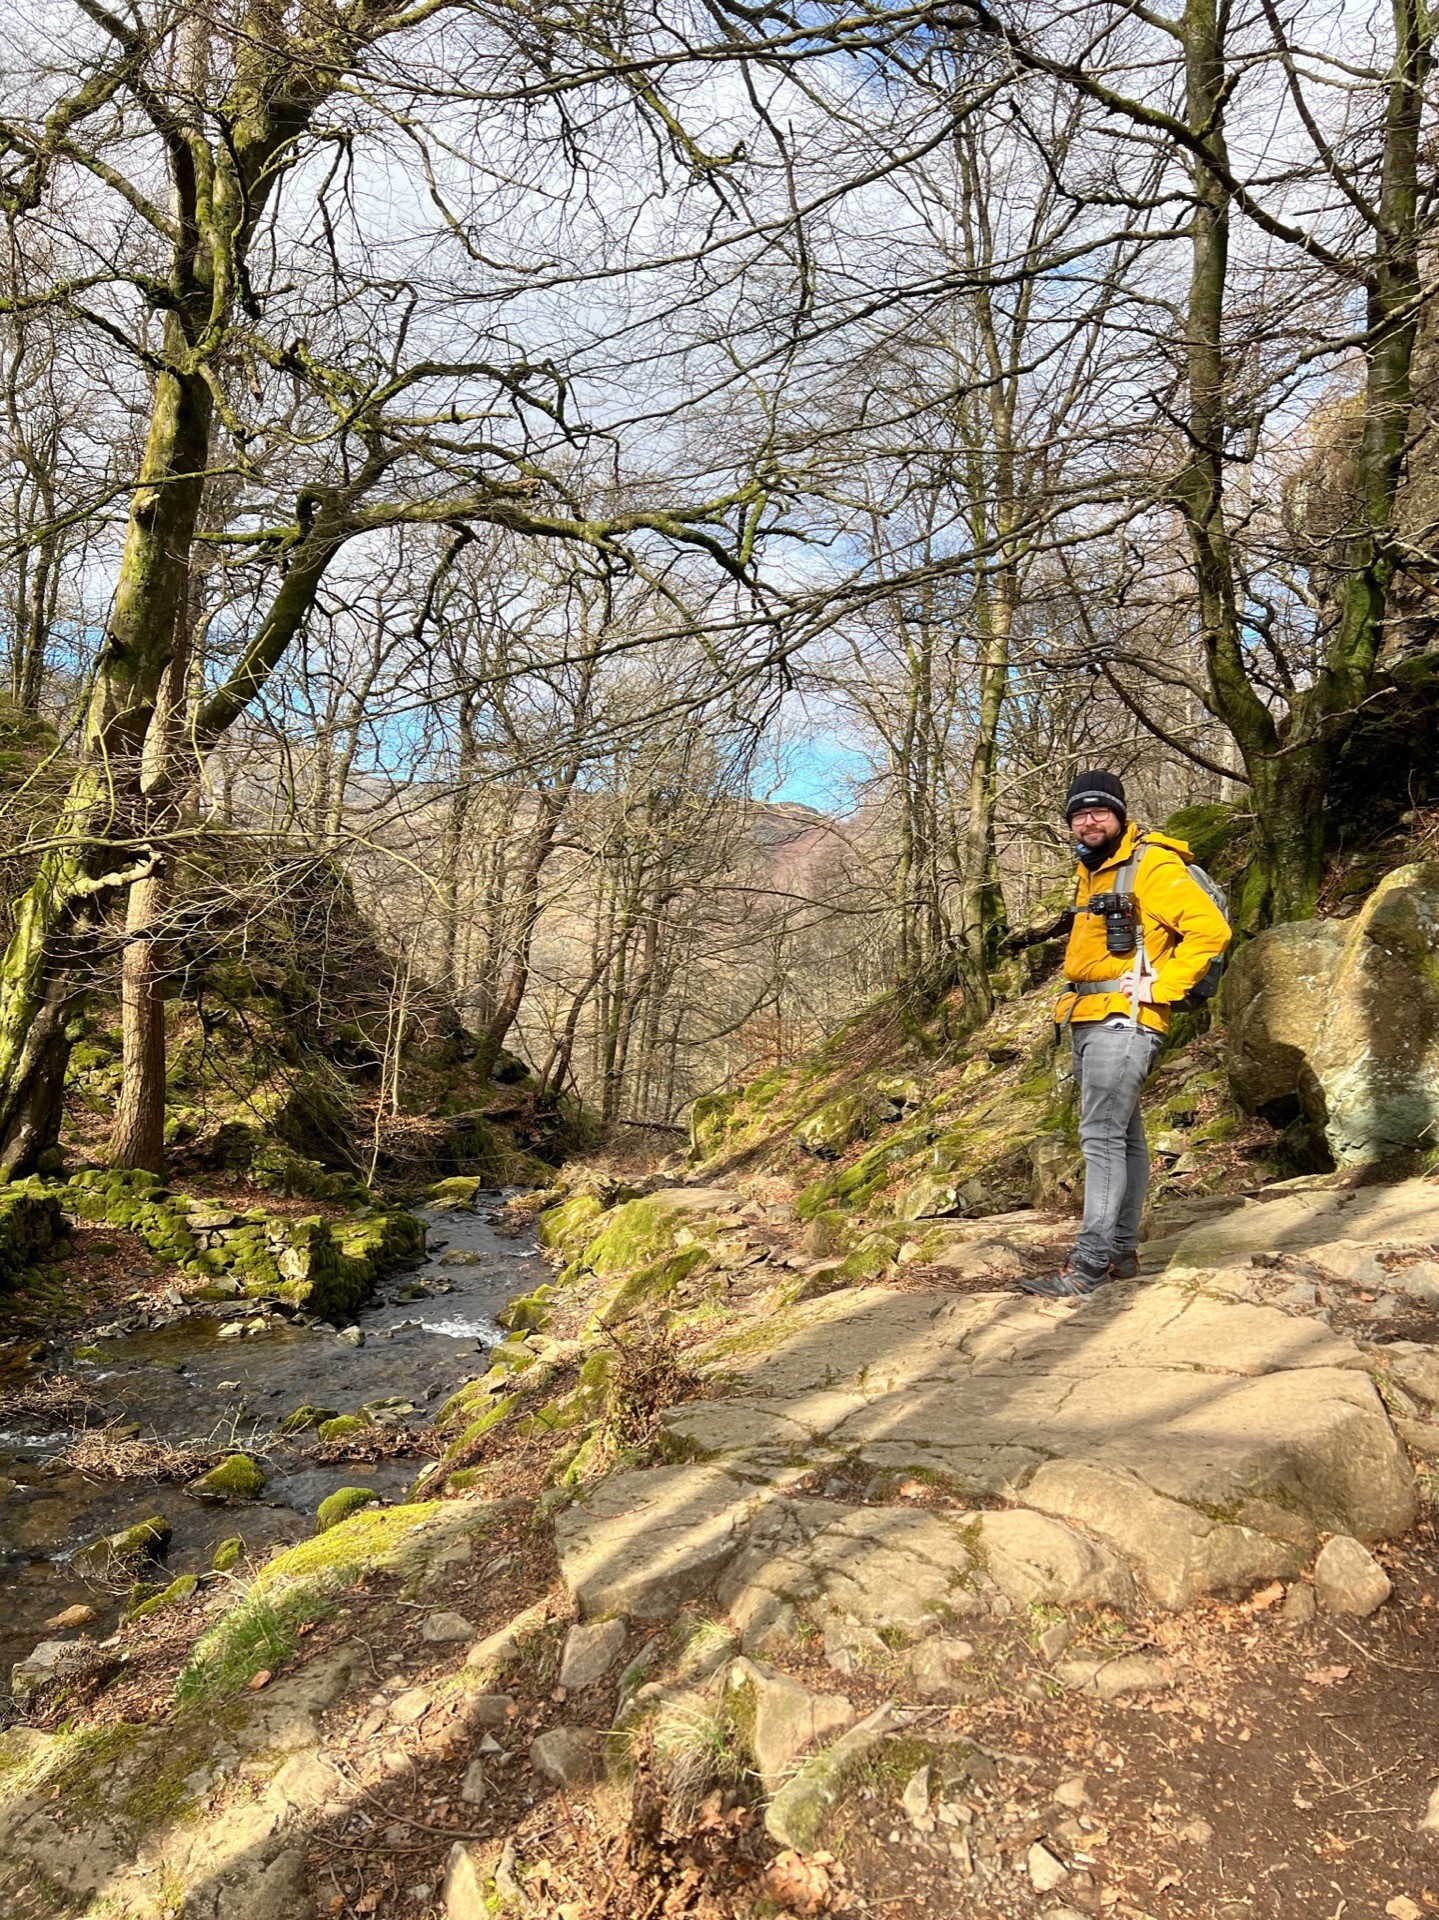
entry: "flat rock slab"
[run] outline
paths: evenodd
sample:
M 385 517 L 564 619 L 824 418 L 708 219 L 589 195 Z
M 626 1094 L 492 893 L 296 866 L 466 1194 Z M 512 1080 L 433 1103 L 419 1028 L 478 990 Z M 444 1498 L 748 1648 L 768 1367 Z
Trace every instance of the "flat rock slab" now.
M 817 1617 L 836 1614 L 878 1633 L 886 1629 L 917 1638 L 952 1618 L 984 1612 L 986 1601 L 973 1515 L 938 1513 L 901 1507 L 857 1507 L 825 1500 L 776 1500 L 755 1519 L 746 1543 L 734 1557 L 719 1582 L 718 1598 L 750 1645 L 760 1645 L 771 1627 L 792 1625 L 800 1608 Z
M 714 1376 L 725 1397 L 672 1409 L 665 1422 L 672 1441 L 706 1464 L 625 1476 L 617 1492 L 600 1489 L 583 1518 L 562 1520 L 561 1563 L 582 1607 L 592 1612 L 628 1605 L 614 1561 L 642 1557 L 656 1586 L 694 1593 L 716 1576 L 736 1624 L 753 1637 L 797 1607 L 835 1610 L 873 1627 L 921 1631 L 1001 1590 L 1013 1601 L 1126 1605 L 1128 1569 L 1167 1607 L 1296 1573 L 1328 1531 L 1370 1540 L 1404 1531 L 1416 1512 L 1413 1470 L 1366 1370 L 1374 1358 L 1315 1320 L 1241 1299 L 1192 1270 L 1162 1283 L 1112 1286 L 1078 1310 L 997 1293 L 965 1296 L 858 1288 L 806 1305 L 770 1347 L 726 1357 Z M 754 1484 L 770 1462 L 804 1459 L 856 1458 L 865 1467 L 931 1477 L 961 1500 L 998 1498 L 1061 1523 L 1056 1534 L 1020 1536 L 1009 1519 L 780 1501 L 761 1524 Z M 1326 1244 L 1379 1223 L 1412 1242 L 1439 1189 L 1414 1181 L 1392 1189 L 1309 1192 L 1261 1204 L 1266 1222 L 1295 1206 L 1324 1214 L 1317 1241 Z
M 555 1540 L 563 1577 L 585 1616 L 623 1613 L 641 1619 L 661 1618 L 709 1587 L 740 1546 L 760 1494 L 755 1487 L 715 1467 L 699 1465 L 621 1473 L 602 1483 L 589 1499 L 561 1513 L 555 1521 Z
M 1167 1265 L 1211 1266 L 1256 1249 L 1279 1252 L 1304 1252 L 1334 1242 L 1356 1242 L 1368 1247 L 1384 1242 L 1421 1246 L 1439 1244 L 1439 1185 L 1430 1180 L 1416 1179 L 1361 1188 L 1315 1187 L 1253 1200 L 1218 1219 L 1202 1222 L 1164 1242 L 1142 1248 L 1147 1266 L 1161 1255 Z

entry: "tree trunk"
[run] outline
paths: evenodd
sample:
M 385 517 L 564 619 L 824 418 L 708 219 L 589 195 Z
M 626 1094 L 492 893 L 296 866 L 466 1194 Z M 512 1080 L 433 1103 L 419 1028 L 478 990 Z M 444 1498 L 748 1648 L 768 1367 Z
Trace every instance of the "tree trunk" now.
M 54 1018 L 46 1045 L 33 1046 L 30 1031 L 42 1011 L 73 1002 L 83 983 L 59 984 L 70 953 L 102 894 L 125 887 L 153 869 L 153 859 L 127 860 L 115 847 L 132 845 L 140 794 L 142 749 L 173 653 L 206 462 L 211 416 L 210 390 L 202 378 L 165 371 L 158 376 L 140 482 L 133 496 L 112 617 L 96 666 L 76 772 L 54 836 L 57 845 L 42 856 L 34 882 L 15 906 L 15 930 L 0 964 L 0 1167 L 10 1175 L 30 1169 L 38 1141 L 58 1135 L 58 1103 L 52 1127 L 46 1103 L 59 1101 L 68 1053 L 64 1019 Z M 173 321 L 171 346 L 178 357 L 183 344 Z
M 977 733 L 971 765 L 961 886 L 961 969 L 966 1001 L 966 1024 L 979 1025 L 990 1016 L 994 1003 L 990 977 L 1002 915 L 1002 895 L 996 901 L 994 884 L 999 728 L 1008 686 L 1010 649 L 1017 579 L 1013 566 L 1005 566 L 991 591 L 985 590 L 981 604 Z
M 163 1173 L 166 1070 L 166 1046 L 161 957 L 158 930 L 163 910 L 164 884 L 157 873 L 134 883 L 129 890 L 121 974 L 123 1073 L 121 1095 L 111 1138 L 110 1161 L 113 1166 Z
M 1393 517 L 1405 460 L 1412 403 L 1412 366 L 1419 314 L 1419 136 L 1423 89 L 1431 64 L 1431 30 L 1413 0 L 1393 0 L 1395 58 L 1389 81 L 1381 188 L 1374 249 L 1366 274 L 1368 293 L 1365 394 L 1356 490 L 1357 521 L 1338 555 L 1343 583 L 1332 637 L 1311 684 L 1288 692 L 1288 712 L 1277 722 L 1251 682 L 1244 657 L 1235 573 L 1223 505 L 1225 443 L 1229 429 L 1222 333 L 1228 246 L 1228 196 L 1215 170 L 1196 160 L 1189 314 L 1190 459 L 1177 489 L 1190 540 L 1213 708 L 1236 739 L 1251 782 L 1258 844 L 1237 905 L 1236 922 L 1242 931 L 1312 914 L 1324 877 L 1324 810 L 1334 766 L 1372 684 L 1394 570 Z M 1188 120 L 1219 168 L 1228 169 L 1223 126 L 1225 76 L 1221 25 L 1214 0 L 1189 0 L 1184 19 Z

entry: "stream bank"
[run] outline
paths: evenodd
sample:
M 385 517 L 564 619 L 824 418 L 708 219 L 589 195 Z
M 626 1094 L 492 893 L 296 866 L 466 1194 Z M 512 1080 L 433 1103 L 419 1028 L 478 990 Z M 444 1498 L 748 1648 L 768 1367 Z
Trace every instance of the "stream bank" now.
M 249 1561 L 311 1535 L 321 1501 L 342 1486 L 365 1486 L 386 1500 L 402 1496 L 431 1450 L 424 1432 L 435 1407 L 484 1366 L 482 1355 L 500 1336 L 495 1317 L 508 1299 L 530 1290 L 549 1273 L 529 1238 L 505 1238 L 488 1217 L 503 1195 L 477 1193 L 473 1208 L 430 1203 L 415 1209 L 425 1233 L 424 1259 L 385 1280 L 371 1302 L 335 1326 L 273 1301 L 240 1300 L 184 1305 L 177 1294 L 151 1307 L 132 1307 L 102 1323 L 48 1342 L 18 1342 L 0 1351 L 0 1451 L 0 1719 L 14 1716 L 7 1685 L 12 1667 L 52 1635 L 45 1623 L 73 1607 L 94 1610 L 85 1633 L 101 1640 L 117 1628 L 130 1596 L 130 1581 L 88 1575 L 79 1558 L 86 1545 L 156 1515 L 173 1529 L 162 1563 L 143 1569 L 152 1586 L 208 1571 L 220 1542 L 241 1538 Z M 136 1482 L 80 1473 L 66 1458 L 78 1439 L 98 1429 L 216 1456 L 244 1451 L 259 1462 L 267 1478 L 259 1500 L 228 1504 L 197 1499 L 175 1480 Z M 301 1406 L 361 1418 L 365 1426 L 325 1446 L 313 1428 L 282 1436 L 280 1425 Z M 57 1397 L 46 1389 L 58 1377 L 78 1391 Z

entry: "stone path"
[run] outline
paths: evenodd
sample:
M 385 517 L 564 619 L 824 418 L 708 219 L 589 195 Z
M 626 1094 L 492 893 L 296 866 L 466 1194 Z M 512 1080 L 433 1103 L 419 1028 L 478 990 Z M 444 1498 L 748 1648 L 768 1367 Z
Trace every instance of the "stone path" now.
M 711 1365 L 711 1398 L 673 1408 L 664 1421 L 677 1465 L 618 1475 L 556 1521 L 562 1571 L 582 1611 L 660 1617 L 682 1601 L 713 1590 L 752 1650 L 803 1614 L 920 1634 L 948 1619 L 1029 1602 L 1188 1605 L 1204 1594 L 1238 1593 L 1304 1572 L 1327 1534 L 1369 1542 L 1405 1532 L 1418 1510 L 1410 1452 L 1437 1357 L 1423 1345 L 1364 1346 L 1325 1325 L 1334 1304 L 1371 1284 L 1401 1286 L 1439 1242 L 1439 1184 L 1414 1181 L 1355 1192 L 1306 1187 L 1197 1223 L 1160 1250 L 1170 1263 L 1163 1279 L 1113 1285 L 1084 1305 L 1036 1303 L 1014 1293 L 899 1293 L 879 1285 L 840 1292 L 793 1310 L 758 1349 Z M 888 1503 L 902 1480 L 928 1483 L 947 1503 L 938 1509 Z M 830 1499 L 796 1491 L 821 1473 Z M 1375 1378 L 1405 1421 L 1401 1439 Z

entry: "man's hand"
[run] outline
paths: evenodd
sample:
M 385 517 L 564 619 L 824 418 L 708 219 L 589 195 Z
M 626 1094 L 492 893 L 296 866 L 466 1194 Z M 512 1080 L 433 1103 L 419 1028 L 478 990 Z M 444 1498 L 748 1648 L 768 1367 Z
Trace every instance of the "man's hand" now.
M 1153 979 L 1145 973 L 1136 977 L 1136 971 L 1132 968 L 1122 976 L 1121 989 L 1132 1001 L 1148 1005 L 1155 1004 L 1153 993 Z

